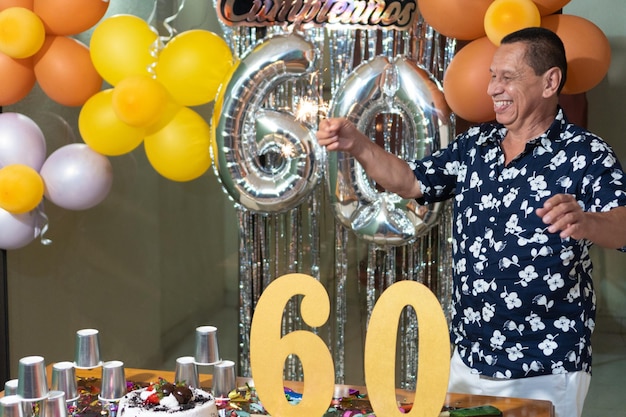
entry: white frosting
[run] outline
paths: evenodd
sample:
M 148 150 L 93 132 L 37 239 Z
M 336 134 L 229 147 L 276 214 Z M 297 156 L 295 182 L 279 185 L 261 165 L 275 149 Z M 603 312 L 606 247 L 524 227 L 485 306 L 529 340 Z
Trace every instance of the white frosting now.
M 176 398 L 173 394 L 169 394 L 168 396 L 160 400 L 160 404 L 170 409 L 179 408 L 179 404 L 177 399 Z
M 211 398 L 203 403 L 199 403 L 192 400 L 193 408 L 188 405 L 179 405 L 177 400 L 172 394 L 162 399 L 158 405 L 148 406 L 144 405 L 145 400 L 154 392 L 143 389 L 133 391 L 124 396 L 119 402 L 118 417 L 218 417 L 218 411 L 213 396 L 206 392 L 198 389 L 192 388 L 193 398 Z

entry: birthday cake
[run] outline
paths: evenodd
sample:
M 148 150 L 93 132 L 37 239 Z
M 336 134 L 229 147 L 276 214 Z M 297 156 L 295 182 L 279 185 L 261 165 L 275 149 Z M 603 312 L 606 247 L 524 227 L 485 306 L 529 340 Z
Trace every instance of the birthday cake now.
M 213 396 L 209 393 L 200 389 L 192 388 L 182 384 L 173 384 L 163 380 L 144 388 L 134 390 L 125 395 L 119 402 L 118 417 L 167 417 L 172 414 L 172 417 L 218 417 L 217 407 Z

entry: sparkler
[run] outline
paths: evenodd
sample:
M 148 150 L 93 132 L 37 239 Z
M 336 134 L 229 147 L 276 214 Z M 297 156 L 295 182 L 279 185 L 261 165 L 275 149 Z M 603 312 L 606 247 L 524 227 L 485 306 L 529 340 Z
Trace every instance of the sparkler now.
M 318 117 L 323 118 L 327 118 L 328 108 L 328 104 L 322 100 L 318 100 L 306 97 L 303 97 L 299 102 L 296 111 L 296 121 L 312 123 L 316 122 Z

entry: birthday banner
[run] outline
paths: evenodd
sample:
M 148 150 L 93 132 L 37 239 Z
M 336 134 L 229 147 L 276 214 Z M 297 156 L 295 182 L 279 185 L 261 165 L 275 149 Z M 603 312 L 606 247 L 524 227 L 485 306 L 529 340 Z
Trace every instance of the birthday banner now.
M 218 15 L 222 22 L 230 26 L 270 26 L 284 24 L 305 24 L 318 26 L 325 25 L 348 25 L 352 26 L 393 28 L 400 30 L 407 30 L 414 23 L 418 14 L 418 9 L 416 0 L 396 1 L 392 0 L 362 1 L 340 0 L 275 0 L 220 0 L 217 5 Z

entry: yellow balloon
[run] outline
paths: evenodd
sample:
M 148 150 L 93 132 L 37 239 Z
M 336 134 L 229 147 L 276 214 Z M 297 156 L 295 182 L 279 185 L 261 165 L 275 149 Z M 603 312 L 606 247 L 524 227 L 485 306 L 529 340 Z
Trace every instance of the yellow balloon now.
M 84 142 L 95 151 L 101 154 L 109 156 L 115 156 L 125 154 L 135 149 L 142 141 L 145 135 L 145 129 L 128 125 L 118 118 L 112 106 L 113 89 L 108 89 L 99 92 L 88 99 L 81 109 L 78 120 L 78 128 Z
M 0 51 L 11 58 L 20 59 L 30 57 L 40 50 L 45 40 L 45 28 L 43 23 L 39 17 L 32 11 L 22 7 L 10 7 L 0 12 Z
M 204 119 L 196 112 L 186 107 L 182 107 L 164 128 L 144 138 L 144 147 L 149 161 L 155 170 L 164 177 L 171 180 L 180 182 L 189 181 L 197 178 L 207 171 L 211 164 L 210 147 L 210 128 Z
M 503 37 L 513 32 L 524 28 L 540 26 L 541 20 L 541 16 L 537 5 L 531 0 L 495 0 L 488 8 L 484 17 L 484 25 L 486 34 L 488 38 L 494 45 L 499 46 Z
M 168 95 L 168 99 L 165 103 L 160 118 L 154 123 L 146 127 L 146 136 L 151 135 L 165 127 L 180 110 L 184 106 L 182 106 L 176 102 Z
M 44 194 L 44 184 L 43 180 L 37 171 L 27 165 L 19 164 L 11 164 L 0 169 L 0 207 L 10 213 L 15 214 L 26 213 L 36 208 L 43 198 Z
M 147 22 L 136 16 L 123 14 L 110 17 L 98 24 L 94 30 L 90 42 L 90 53 L 94 66 L 99 74 L 111 85 L 115 85 L 126 77 L 137 75 L 149 75 L 151 66 L 155 60 L 153 53 L 156 49 L 158 38 L 157 33 L 151 29 Z
M 222 81 L 233 64 L 232 54 L 227 44 L 218 35 L 206 30 L 190 30 L 176 36 L 166 44 L 160 53 L 155 68 L 156 77 L 165 87 L 178 103 L 185 106 L 194 106 L 204 104 L 213 100 Z
M 138 127 L 143 127 L 152 125 L 158 121 L 164 114 L 166 108 L 166 104 L 169 99 L 167 91 L 158 81 L 149 76 L 131 76 L 123 79 L 116 85 L 113 92 L 112 101 L 113 108 L 118 118 L 128 125 Z

